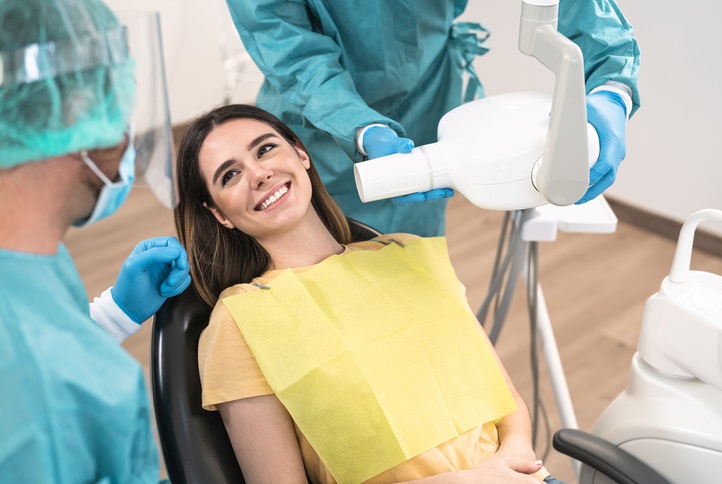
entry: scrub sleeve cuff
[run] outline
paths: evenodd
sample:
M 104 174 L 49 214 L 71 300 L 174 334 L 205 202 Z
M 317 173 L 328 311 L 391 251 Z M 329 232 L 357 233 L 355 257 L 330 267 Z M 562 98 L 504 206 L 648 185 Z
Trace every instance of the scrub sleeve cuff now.
M 361 128 L 357 128 L 356 131 L 355 140 L 356 148 L 361 155 L 368 156 L 363 147 L 363 141 L 365 134 L 370 128 L 379 126 L 380 127 L 389 127 L 388 125 L 379 123 L 373 123 Z
M 141 325 L 136 323 L 122 311 L 113 298 L 109 287 L 104 291 L 90 303 L 90 313 L 91 317 L 98 325 L 109 333 L 117 343 L 122 343 L 125 339 L 133 334 L 140 329 Z
M 625 105 L 626 111 L 626 117 L 628 122 L 632 111 L 633 105 L 631 94 L 631 90 L 625 85 L 621 83 L 611 81 L 592 90 L 590 94 L 595 92 L 602 91 L 608 91 L 613 92 L 619 95 L 622 99 Z

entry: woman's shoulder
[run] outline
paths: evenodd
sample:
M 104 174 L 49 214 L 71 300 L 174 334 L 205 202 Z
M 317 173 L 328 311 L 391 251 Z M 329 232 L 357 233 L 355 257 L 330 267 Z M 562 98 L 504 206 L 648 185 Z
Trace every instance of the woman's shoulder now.
M 403 244 L 415 239 L 419 239 L 420 237 L 414 234 L 402 233 L 393 233 L 391 234 L 383 234 L 364 241 L 354 242 L 347 246 L 353 250 L 377 250 L 391 243 L 399 243 Z
M 209 327 L 224 323 L 233 320 L 229 310 L 224 302 L 225 299 L 243 294 L 257 290 L 258 287 L 248 283 L 243 283 L 231 286 L 222 291 L 218 298 L 216 303 L 212 310 L 209 322 Z
M 210 314 L 207 327 L 202 331 L 201 340 L 206 346 L 213 341 L 228 341 L 228 338 L 235 339 L 240 333 L 231 311 L 223 300 L 259 289 L 251 284 L 236 284 L 225 289 L 220 295 Z
M 258 289 L 258 287 L 251 283 L 240 283 L 229 287 L 222 291 L 215 306 L 217 306 L 222 303 L 222 300 L 229 297 L 253 291 Z

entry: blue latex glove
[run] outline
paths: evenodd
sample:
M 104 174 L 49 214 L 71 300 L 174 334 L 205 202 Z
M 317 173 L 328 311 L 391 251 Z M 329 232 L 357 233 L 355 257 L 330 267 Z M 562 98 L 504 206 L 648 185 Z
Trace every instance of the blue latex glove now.
M 141 324 L 155 313 L 167 298 L 180 294 L 188 287 L 191 281 L 186 251 L 175 237 L 167 236 L 162 236 L 145 240 L 137 244 L 122 266 L 115 284 L 111 289 L 111 295 L 118 306 L 137 324 Z
M 364 133 L 363 142 L 363 147 L 369 159 L 376 158 L 398 153 L 410 153 L 414 147 L 414 143 L 411 139 L 399 137 L 393 129 L 383 126 L 375 126 L 370 128 Z M 454 195 L 454 191 L 449 188 L 431 190 L 427 192 L 419 192 L 392 198 L 388 200 L 395 206 L 406 206 L 428 201 L 444 198 L 448 198 Z
M 450 188 L 445 188 L 441 189 L 435 189 L 425 192 L 418 192 L 402 196 L 390 198 L 390 202 L 396 206 L 406 206 L 427 201 L 430 201 L 445 198 L 451 198 L 454 194 L 454 190 Z
M 601 90 L 590 94 L 586 97 L 587 113 L 588 122 L 594 127 L 599 137 L 600 147 L 599 160 L 590 168 L 590 184 L 586 193 L 576 204 L 584 203 L 593 199 L 602 193 L 614 183 L 619 166 L 626 154 L 626 106 L 620 95 L 614 92 Z

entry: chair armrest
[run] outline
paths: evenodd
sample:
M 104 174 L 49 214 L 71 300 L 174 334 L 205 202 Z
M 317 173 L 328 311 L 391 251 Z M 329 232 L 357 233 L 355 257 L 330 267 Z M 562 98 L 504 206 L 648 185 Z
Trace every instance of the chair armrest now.
M 626 451 L 601 438 L 577 429 L 561 429 L 553 435 L 553 445 L 556 450 L 575 459 L 600 472 L 620 484 L 669 484 L 669 481 L 645 463 Z

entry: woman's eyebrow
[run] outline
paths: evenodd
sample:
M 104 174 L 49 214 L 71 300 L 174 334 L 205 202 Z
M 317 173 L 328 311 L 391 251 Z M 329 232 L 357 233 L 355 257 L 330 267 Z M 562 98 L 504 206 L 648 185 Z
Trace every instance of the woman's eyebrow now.
M 253 149 L 253 147 L 261 143 L 267 139 L 273 137 L 274 137 L 278 136 L 274 133 L 265 133 L 252 140 L 247 147 L 248 152 L 249 151 Z

